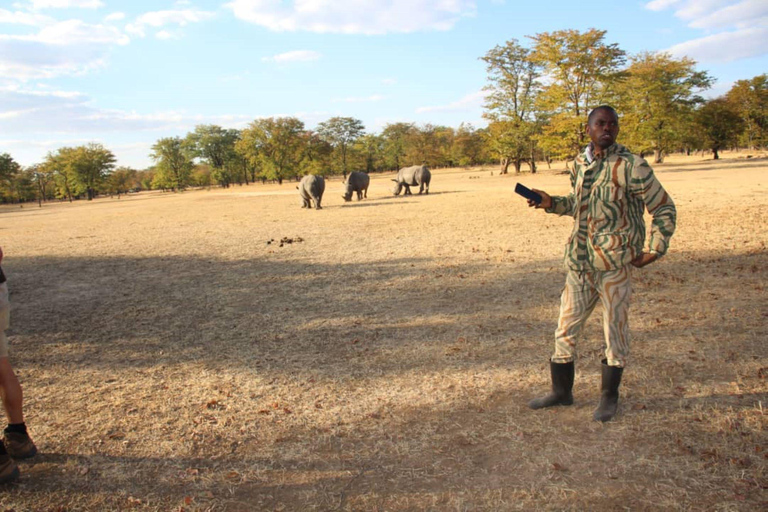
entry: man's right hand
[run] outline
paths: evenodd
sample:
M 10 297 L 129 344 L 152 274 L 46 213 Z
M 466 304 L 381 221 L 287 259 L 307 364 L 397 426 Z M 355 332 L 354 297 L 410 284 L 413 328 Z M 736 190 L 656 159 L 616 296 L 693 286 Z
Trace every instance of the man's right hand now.
M 552 200 L 550 196 L 545 192 L 541 190 L 535 189 L 530 189 L 533 191 L 541 195 L 542 199 L 541 203 L 537 203 L 530 199 L 527 201 L 529 207 L 542 208 L 551 208 L 552 204 Z

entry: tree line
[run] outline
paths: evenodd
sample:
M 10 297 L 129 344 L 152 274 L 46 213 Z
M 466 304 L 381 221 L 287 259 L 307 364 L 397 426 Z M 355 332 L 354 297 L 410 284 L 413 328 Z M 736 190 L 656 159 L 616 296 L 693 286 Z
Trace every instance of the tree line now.
M 161 138 L 150 149 L 154 165 L 144 170 L 116 167 L 115 154 L 98 143 L 62 148 L 47 155 L 43 162 L 23 169 L 8 153 L 0 154 L 0 202 L 91 199 L 100 194 L 119 195 L 130 191 L 151 189 L 182 190 L 191 186 L 220 186 L 295 179 L 307 173 L 345 176 L 352 170 L 371 172 L 392 171 L 407 165 L 422 164 L 437 168 L 499 163 L 504 174 L 512 165 L 518 173 L 524 163 L 535 173 L 537 163 L 572 158 L 586 145 L 584 129 L 586 114 L 597 105 L 611 104 L 621 115 L 621 141 L 634 152 L 650 156 L 659 164 L 670 152 L 708 150 L 718 159 L 718 151 L 727 148 L 764 148 L 768 143 L 768 73 L 736 82 L 724 96 L 706 101 L 700 94 L 711 87 L 715 80 L 705 71 L 697 70 L 695 61 L 662 53 L 643 52 L 632 56 L 605 40 L 605 31 L 593 29 L 587 31 L 563 30 L 529 36 L 528 47 L 513 39 L 493 48 L 480 58 L 486 63 L 487 81 L 483 116 L 489 124 L 480 130 L 465 122 L 456 128 L 427 124 L 389 123 L 378 133 L 366 133 L 362 121 L 349 117 L 331 117 L 310 131 L 298 117 L 258 118 L 241 130 L 201 124 L 185 136 Z

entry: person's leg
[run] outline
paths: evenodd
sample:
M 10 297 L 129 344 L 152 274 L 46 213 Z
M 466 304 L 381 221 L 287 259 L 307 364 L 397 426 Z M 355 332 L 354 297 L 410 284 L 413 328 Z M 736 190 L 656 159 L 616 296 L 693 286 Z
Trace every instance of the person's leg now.
M 630 342 L 629 324 L 628 315 L 632 291 L 631 286 L 631 269 L 629 265 L 617 270 L 603 272 L 599 284 L 598 289 L 603 307 L 603 327 L 606 346 L 605 357 L 608 366 L 624 367 L 629 354 Z
M 26 458 L 34 456 L 37 450 L 27 432 L 23 412 L 23 392 L 19 381 L 8 359 L 8 340 L 5 332 L 10 324 L 10 306 L 8 299 L 7 284 L 3 282 L 0 286 L 0 396 L 8 421 L 8 425 L 4 431 L 5 448 L 12 458 Z
M 558 327 L 555 333 L 555 352 L 550 361 L 550 372 L 552 384 L 552 391 L 548 394 L 531 400 L 528 405 L 533 409 L 538 409 L 558 405 L 569 405 L 573 403 L 572 391 L 574 376 L 575 345 L 584 323 L 594 309 L 598 299 L 598 294 L 585 274 L 569 271 L 566 279 L 566 283 L 562 293 Z
M 618 409 L 619 389 L 626 360 L 629 354 L 629 327 L 628 314 L 631 295 L 631 268 L 627 266 L 617 270 L 602 273 L 599 285 L 600 298 L 603 305 L 603 322 L 606 347 L 601 373 L 601 400 L 593 415 L 595 420 L 605 422 L 613 418 Z
M 573 271 L 568 271 L 565 286 L 561 295 L 561 302 L 558 322 L 558 326 L 555 332 L 555 351 L 551 359 L 552 362 L 561 364 L 574 361 L 576 354 L 576 343 L 585 322 L 594 309 L 599 299 L 599 295 L 594 285 L 592 273 L 580 273 Z
M 17 378 L 11 367 L 8 357 L 8 344 L 6 332 L 10 325 L 10 304 L 8 298 L 7 282 L 0 284 L 0 393 L 5 411 L 8 418 L 9 423 L 23 423 L 22 404 L 22 392 L 21 387 Z
M 4 357 L 0 356 L 0 393 L 2 393 L 2 401 L 9 424 L 17 424 L 24 423 L 23 410 L 23 392 L 19 381 L 11 366 L 7 356 Z

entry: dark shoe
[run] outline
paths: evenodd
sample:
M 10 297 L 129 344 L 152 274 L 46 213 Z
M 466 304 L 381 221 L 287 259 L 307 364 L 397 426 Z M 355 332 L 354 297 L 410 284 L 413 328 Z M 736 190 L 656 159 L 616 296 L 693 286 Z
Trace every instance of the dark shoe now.
M 10 482 L 16 480 L 20 477 L 20 473 L 18 467 L 8 454 L 0 455 L 0 484 Z
M 618 390 L 620 385 L 623 372 L 623 368 L 607 365 L 605 360 L 603 360 L 602 369 L 601 396 L 600 402 L 593 415 L 594 420 L 602 422 L 606 422 L 612 419 L 616 413 L 618 408 L 619 391 Z
M 550 367 L 552 386 L 552 392 L 542 397 L 536 398 L 530 401 L 528 405 L 532 409 L 537 409 L 559 405 L 573 405 L 573 400 L 572 391 L 574 380 L 574 362 L 558 363 L 550 362 Z
M 4 434 L 4 441 L 8 454 L 14 459 L 24 459 L 33 457 L 37 452 L 37 448 L 27 433 L 9 432 L 5 431 Z

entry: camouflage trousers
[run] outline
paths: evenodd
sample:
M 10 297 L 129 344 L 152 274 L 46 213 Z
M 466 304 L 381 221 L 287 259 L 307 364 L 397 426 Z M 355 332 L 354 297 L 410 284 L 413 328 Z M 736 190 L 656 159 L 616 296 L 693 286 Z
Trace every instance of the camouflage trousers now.
M 10 324 L 10 304 L 8 298 L 8 293 L 7 282 L 0 283 L 0 357 L 8 357 L 8 344 L 6 334 L 5 332 L 8 328 Z
M 555 352 L 551 361 L 557 363 L 565 363 L 573 361 L 576 355 L 576 343 L 584 324 L 600 300 L 603 308 L 603 326 L 605 342 L 605 358 L 609 366 L 624 367 L 629 353 L 629 330 L 628 313 L 631 295 L 631 265 L 616 270 L 583 272 L 569 270 L 561 297 L 561 304 L 557 330 L 555 332 Z

